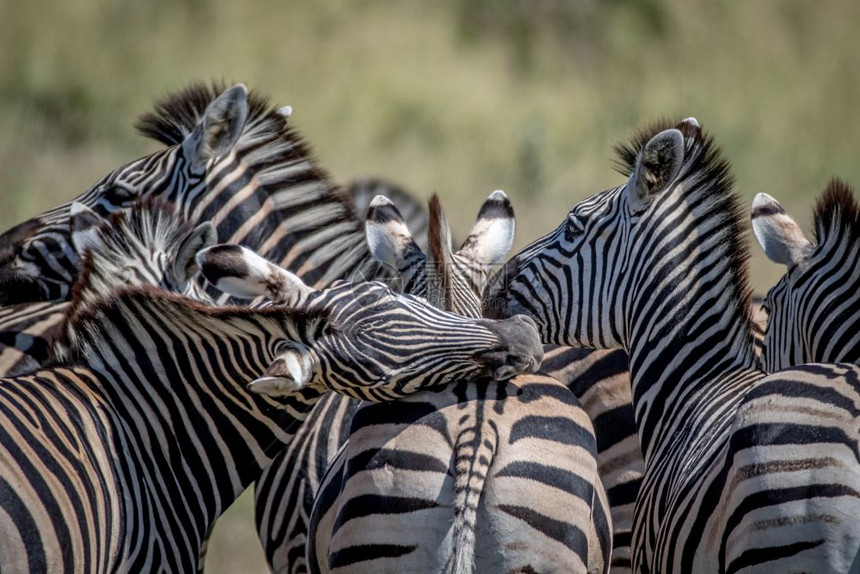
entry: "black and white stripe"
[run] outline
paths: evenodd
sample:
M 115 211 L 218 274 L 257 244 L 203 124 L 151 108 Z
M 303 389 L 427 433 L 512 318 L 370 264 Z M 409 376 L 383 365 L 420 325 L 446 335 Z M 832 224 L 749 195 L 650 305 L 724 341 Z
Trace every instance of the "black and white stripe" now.
M 4 572 L 193 571 L 204 539 L 215 519 L 270 462 L 326 387 L 366 399 L 393 398 L 470 374 L 503 372 L 498 355 L 530 365 L 540 348 L 533 328 L 519 319 L 511 323 L 472 320 L 441 312 L 416 299 L 398 296 L 380 284 L 343 285 L 317 292 L 292 277 L 295 306 L 255 310 L 211 307 L 152 288 L 133 290 L 89 304 L 77 298 L 69 317 L 66 363 L 1 383 L 0 400 L 6 431 L 0 438 L 0 507 L 6 519 L 0 522 L 0 567 Z M 441 345 L 433 340 L 441 329 L 448 334 Z
M 151 155 L 125 165 L 104 177 L 91 188 L 73 200 L 56 207 L 9 231 L 0 238 L 5 254 L 0 264 L 0 302 L 7 304 L 39 300 L 63 300 L 68 298 L 79 269 L 80 254 L 71 242 L 70 216 L 72 203 L 76 203 L 94 211 L 103 217 L 136 201 L 152 197 L 175 203 L 187 220 L 220 222 L 226 215 L 217 209 L 207 213 L 207 201 L 198 201 L 202 195 L 218 185 L 217 179 L 235 159 L 241 148 L 242 134 L 247 145 L 250 134 L 245 124 L 249 114 L 248 92 L 244 86 L 238 85 L 217 94 L 208 89 L 194 86 L 176 99 L 205 101 L 200 107 L 198 116 L 172 145 Z M 146 116 L 141 123 L 141 130 L 151 135 L 160 135 L 154 116 Z M 162 112 L 172 111 L 172 101 L 158 108 Z M 209 192 L 212 199 L 219 194 Z
M 546 347 L 542 371 L 565 384 L 581 401 L 594 425 L 598 450 L 598 467 L 608 498 L 613 522 L 612 571 L 629 570 L 629 552 L 633 507 L 644 470 L 644 465 L 633 418 L 626 355 L 621 351 L 590 351 L 565 347 Z M 274 572 L 307 573 L 304 552 L 307 522 L 321 477 L 348 435 L 349 419 L 357 406 L 339 396 L 328 396 L 312 413 L 290 447 L 274 461 L 258 482 L 255 494 L 258 532 L 270 566 Z M 387 255 L 382 255 L 402 278 L 402 288 L 410 292 L 427 293 L 427 273 L 437 273 L 437 269 L 412 239 L 410 224 L 398 215 L 398 208 L 378 199 L 367 224 L 369 237 L 375 236 Z M 505 199 L 496 209 L 491 201 L 482 211 L 495 212 L 498 217 L 513 217 Z M 464 280 L 456 291 L 473 300 L 476 286 Z M 469 274 L 458 274 L 453 281 L 469 278 Z M 304 505 L 296 506 L 295 501 L 303 501 Z M 443 305 L 445 297 L 436 297 Z
M 339 278 L 375 279 L 380 271 L 367 252 L 361 220 L 355 216 L 351 196 L 335 187 L 296 131 L 287 125 L 286 116 L 254 91 L 249 94 L 242 85 L 225 90 L 220 86 L 193 85 L 156 103 L 155 110 L 139 119 L 138 130 L 168 146 L 164 149 L 115 170 L 79 197 L 19 225 L 0 236 L 0 303 L 5 305 L 32 300 L 67 300 L 80 270 L 81 254 L 72 241 L 71 205 L 76 204 L 92 209 L 100 218 L 148 197 L 174 204 L 183 218 L 194 224 L 208 222 L 215 225 L 219 240 L 245 245 L 295 272 L 308 282 L 322 287 Z M 16 345 L 6 356 L 33 354 L 31 365 L 45 361 L 39 339 L 48 327 L 42 320 L 28 321 L 33 309 L 0 310 L 3 315 L 15 314 L 7 319 L 0 317 L 1 343 Z
M 620 148 L 621 164 L 629 182 L 578 203 L 558 229 L 524 249 L 485 294 L 499 314 L 525 312 L 535 319 L 546 342 L 605 348 L 625 348 L 629 354 L 635 416 L 647 467 L 634 516 L 632 569 L 647 572 L 857 571 L 860 548 L 860 435 L 860 389 L 856 382 L 860 369 L 848 364 L 804 365 L 766 377 L 757 367 L 751 333 L 744 223 L 727 164 L 710 138 L 703 135 L 696 121 L 688 118 L 672 130 L 663 125 L 643 132 L 629 145 Z

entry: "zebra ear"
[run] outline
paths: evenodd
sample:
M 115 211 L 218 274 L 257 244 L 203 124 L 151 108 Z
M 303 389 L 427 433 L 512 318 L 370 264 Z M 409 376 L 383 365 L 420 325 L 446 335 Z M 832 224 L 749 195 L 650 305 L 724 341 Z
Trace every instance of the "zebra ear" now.
M 753 199 L 751 216 L 753 232 L 760 246 L 771 261 L 791 267 L 799 263 L 808 257 L 813 247 L 812 243 L 807 239 L 799 226 L 785 211 L 779 202 L 765 193 L 760 193 Z
M 678 175 L 684 158 L 684 137 L 679 129 L 667 129 L 652 137 L 644 147 L 637 158 L 636 164 L 627 186 L 630 204 L 634 211 L 644 210 L 649 204 L 652 197 L 666 189 Z
M 515 216 L 511 203 L 505 193 L 500 190 L 495 190 L 488 198 L 481 207 L 476 221 L 469 235 L 457 254 L 484 265 L 497 265 L 504 261 L 513 244 L 515 232 Z
M 202 250 L 197 255 L 196 260 L 201 272 L 210 283 L 227 294 L 240 298 L 250 298 L 264 296 L 276 303 L 298 307 L 305 298 L 315 290 L 307 285 L 296 275 L 268 261 L 251 250 L 237 245 L 229 244 L 219 244 Z
M 185 139 L 182 144 L 186 159 L 194 164 L 202 164 L 213 158 L 228 154 L 238 140 L 245 125 L 248 113 L 248 95 L 247 88 L 242 84 L 237 84 L 223 92 L 208 105 L 202 117 L 198 122 L 195 128 Z
M 184 239 L 178 250 L 173 266 L 174 275 L 180 284 L 187 284 L 198 270 L 198 266 L 196 261 L 196 257 L 200 251 L 217 243 L 217 232 L 215 226 L 210 222 L 204 222 L 191 231 L 188 236 Z
M 82 254 L 89 249 L 97 247 L 100 243 L 98 239 L 100 226 L 108 220 L 101 216 L 84 204 L 77 202 L 73 202 L 70 207 L 69 223 L 71 238 L 71 242 L 77 253 Z
M 400 212 L 391 200 L 382 195 L 377 195 L 370 203 L 367 213 L 365 225 L 365 236 L 371 254 L 373 258 L 398 270 L 404 269 L 418 255 L 423 256 L 422 252 L 413 239 Z
M 255 379 L 248 385 L 248 389 L 254 393 L 269 396 L 281 396 L 288 395 L 300 390 L 313 380 L 314 361 L 309 349 L 298 343 L 289 343 L 287 349 L 278 355 L 260 378 Z

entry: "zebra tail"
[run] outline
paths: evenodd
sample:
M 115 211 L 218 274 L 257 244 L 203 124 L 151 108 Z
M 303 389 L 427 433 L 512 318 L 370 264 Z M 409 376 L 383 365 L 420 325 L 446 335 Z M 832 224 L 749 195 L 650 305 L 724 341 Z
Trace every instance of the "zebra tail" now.
M 481 424 L 464 429 L 459 435 L 455 445 L 455 460 L 453 540 L 453 558 L 448 574 L 472 574 L 474 567 L 477 511 L 497 444 L 498 433 L 482 432 Z M 489 420 L 489 424 L 495 430 L 493 422 Z

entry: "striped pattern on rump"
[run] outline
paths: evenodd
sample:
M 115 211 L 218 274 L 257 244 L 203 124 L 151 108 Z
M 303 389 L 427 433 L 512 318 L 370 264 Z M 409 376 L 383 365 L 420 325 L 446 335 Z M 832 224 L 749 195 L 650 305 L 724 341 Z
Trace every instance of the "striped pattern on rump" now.
M 596 446 L 590 421 L 574 397 L 563 385 L 544 376 L 521 376 L 507 383 L 459 384 L 443 391 L 416 395 L 389 405 L 363 405 L 354 417 L 350 439 L 326 475 L 318 497 L 321 501 L 337 498 L 337 505 L 314 505 L 309 552 L 311 571 L 352 572 L 406 571 L 461 572 L 452 562 L 457 542 L 451 530 L 452 517 L 459 511 L 474 512 L 474 571 L 586 572 L 598 564 L 608 565 L 611 541 L 606 502 L 597 473 Z M 487 482 L 485 488 L 464 500 L 455 488 L 451 464 L 470 466 L 475 479 Z

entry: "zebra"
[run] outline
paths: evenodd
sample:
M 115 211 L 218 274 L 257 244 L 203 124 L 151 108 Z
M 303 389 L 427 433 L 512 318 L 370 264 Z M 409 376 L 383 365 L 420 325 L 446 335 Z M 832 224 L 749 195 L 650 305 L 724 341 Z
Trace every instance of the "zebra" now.
M 13 376 L 35 369 L 47 363 L 51 357 L 52 342 L 63 319 L 68 303 L 64 301 L 41 301 L 0 307 L 0 376 Z M 409 214 L 406 218 L 410 228 L 424 229 L 423 241 L 426 246 L 426 213 L 419 203 L 407 192 L 381 179 L 355 179 L 345 187 L 356 213 L 365 213 L 369 199 L 364 198 L 371 190 L 381 190 L 393 194 L 399 209 Z M 71 232 L 70 243 L 75 252 L 83 256 L 86 244 L 77 245 L 75 239 L 76 233 L 82 237 L 87 229 L 92 236 L 100 223 L 111 219 L 103 217 L 79 203 L 71 203 L 69 222 Z M 200 300 L 206 300 L 210 298 L 193 284 L 183 285 L 178 289 L 173 285 L 161 281 L 163 275 L 157 279 L 139 278 L 136 284 L 159 284 L 163 287 L 180 292 L 191 289 L 195 292 L 186 294 Z M 147 240 L 142 228 L 134 232 L 143 246 Z M 123 244 L 120 236 L 114 245 L 118 247 Z M 139 205 L 147 200 L 139 200 L 133 205 Z M 422 238 L 416 237 L 417 242 L 422 246 Z M 145 261 L 146 257 L 128 263 Z M 173 217 L 182 218 L 177 212 Z M 125 211 L 119 209 L 114 215 Z M 170 220 L 163 218 L 164 223 Z
M 308 554 L 311 570 L 361 572 L 426 570 L 464 573 L 474 571 L 607 571 L 611 546 L 611 525 L 606 498 L 597 472 L 596 441 L 590 420 L 578 401 L 562 384 L 544 375 L 518 377 L 505 384 L 471 385 L 465 381 L 443 390 L 412 395 L 385 410 L 363 403 L 353 417 L 350 440 L 331 466 L 318 493 L 311 519 Z M 488 269 L 503 260 L 513 241 L 514 213 L 504 193 L 496 190 L 484 203 L 472 232 L 458 252 L 452 252 L 448 228 L 437 197 L 431 197 L 429 228 L 430 258 L 418 251 L 393 203 L 380 196 L 372 202 L 367 221 L 367 234 L 372 253 L 404 273 L 404 289 L 427 299 L 436 306 L 470 316 L 480 316 L 480 295 Z
M 107 295 L 121 285 L 154 285 L 203 301 L 210 301 L 209 295 L 195 282 L 196 268 L 195 256 L 201 250 L 218 242 L 214 226 L 207 221 L 194 227 L 169 204 L 153 199 L 136 202 L 128 209 L 118 211 L 106 218 L 81 204 L 73 203 L 70 208 L 70 242 L 77 253 L 83 254 L 82 270 L 72 291 L 86 301 Z M 26 303 L 0 309 L 0 370 L 3 376 L 15 376 L 47 364 L 53 356 L 53 344 L 57 339 L 70 303 L 65 301 Z M 20 337 L 30 338 L 28 344 L 21 344 Z
M 181 216 L 191 222 L 212 222 L 220 240 L 245 245 L 294 272 L 313 286 L 323 287 L 338 279 L 357 278 L 375 279 L 379 270 L 367 251 L 361 220 L 355 216 L 353 202 L 347 191 L 334 185 L 326 171 L 317 163 L 304 139 L 288 123 L 283 108 L 272 107 L 264 96 L 239 85 L 226 89 L 219 85 L 194 84 L 155 103 L 155 109 L 138 119 L 138 131 L 168 147 L 113 171 L 81 196 L 22 223 L 0 236 L 0 306 L 40 299 L 68 300 L 80 266 L 80 257 L 71 242 L 70 209 L 73 202 L 81 204 L 104 216 L 151 196 L 175 204 Z M 42 364 L 49 350 L 40 334 L 62 317 L 45 304 L 9 309 L 0 307 L 0 329 L 8 346 L 0 357 L 0 373 L 9 374 L 10 363 Z
M 561 384 L 546 377 L 519 378 L 509 387 L 484 384 L 472 393 L 465 383 L 414 402 L 399 401 L 388 413 L 365 406 L 359 408 L 352 426 L 354 433 L 359 420 L 408 420 L 435 411 L 440 424 L 448 426 L 451 437 L 460 426 L 457 480 L 445 488 L 459 492 L 487 471 L 461 467 L 478 441 L 475 422 L 487 418 L 489 425 L 499 433 L 493 484 L 501 484 L 501 493 L 527 479 L 557 479 L 554 506 L 540 506 L 540 494 L 528 500 L 499 494 L 498 509 L 489 512 L 493 522 L 528 528 L 527 545 L 534 551 L 538 539 L 544 548 L 543 562 L 575 569 L 607 565 L 610 546 L 610 527 L 605 496 L 598 480 L 595 457 L 596 445 L 588 418 L 575 399 Z M 437 268 L 416 246 L 394 204 L 383 198 L 375 199 L 368 215 L 368 239 L 373 251 L 382 261 L 404 273 L 403 288 L 427 294 L 428 290 L 448 290 L 429 298 L 478 313 L 477 295 L 486 266 L 502 260 L 513 238 L 513 212 L 503 192 L 494 192 L 483 206 L 472 232 L 459 253 L 450 253 L 449 236 L 437 198 L 431 200 L 431 251 L 442 261 L 457 261 L 456 272 L 448 266 L 447 279 L 434 280 L 433 270 Z M 265 472 L 257 487 L 258 524 L 261 518 L 260 507 L 266 507 L 265 525 L 284 531 L 282 520 L 289 520 L 290 537 L 274 552 L 273 569 L 308 567 L 297 555 L 303 552 L 304 536 L 296 536 L 296 525 L 303 535 L 307 518 L 296 512 L 296 502 L 311 493 L 301 487 L 311 477 L 298 475 L 306 466 L 315 471 L 315 464 L 289 464 L 291 456 L 281 457 Z M 462 500 L 455 506 L 461 510 L 453 528 L 465 537 L 455 545 L 462 550 L 457 571 L 464 571 L 473 554 L 477 500 Z M 408 444 L 410 430 L 419 434 L 418 442 L 437 452 L 436 478 L 420 479 L 445 481 L 453 444 L 434 436 L 423 424 L 416 424 L 404 430 L 401 440 Z M 420 535 L 420 548 L 403 559 L 433 569 L 419 557 L 434 547 L 434 540 L 449 530 L 443 506 L 435 510 L 436 517 L 413 515 L 428 530 L 442 530 L 431 535 Z M 282 297 L 269 289 L 268 272 L 252 279 L 226 286 L 219 277 L 209 278 L 235 295 L 251 297 L 263 294 L 278 302 Z M 362 564 L 350 563 L 350 570 L 379 567 L 380 561 L 371 561 L 374 551 L 391 550 L 392 544 L 361 548 Z M 518 436 L 530 424 L 551 421 L 567 431 L 567 437 L 546 431 Z M 404 470 L 396 460 L 416 456 L 414 449 L 401 444 L 397 454 L 379 464 Z M 506 560 L 537 564 L 540 571 L 542 560 L 510 548 Z M 352 443 L 365 444 L 386 439 L 367 435 L 371 431 L 365 428 Z M 317 429 L 308 445 L 331 442 L 331 436 Z M 486 542 L 491 538 L 482 525 L 479 530 L 485 545 L 502 548 L 501 541 Z M 532 455 L 537 441 L 540 451 L 550 450 L 556 460 L 548 464 L 547 456 Z M 332 561 L 356 552 L 348 547 L 332 554 Z M 271 549 L 265 530 L 258 525 L 267 551 Z M 330 508 L 338 499 L 321 495 Z M 471 424 L 456 420 L 470 412 Z M 549 516 L 562 519 L 549 524 L 540 522 Z M 476 408 L 474 402 L 486 398 L 485 408 Z M 336 416 L 326 416 L 319 421 L 343 421 Z M 307 447 L 301 454 L 312 455 L 320 451 Z M 428 502 L 422 510 L 432 513 L 435 505 Z M 328 476 L 338 475 L 340 467 L 335 464 Z M 498 413 L 484 412 L 492 404 Z M 393 501 L 383 493 L 378 501 Z M 526 443 L 510 444 L 530 436 Z M 590 524 L 578 524 L 575 516 Z M 526 462 L 537 456 L 536 465 Z M 561 535 L 571 539 L 552 540 Z M 329 556 L 327 548 L 318 554 Z M 525 511 L 529 501 L 534 508 Z
M 787 272 L 768 293 L 764 304 L 765 312 L 769 317 L 765 339 L 764 368 L 769 373 L 803 363 L 860 362 L 860 302 L 857 291 L 857 279 L 860 275 L 860 206 L 854 198 L 852 190 L 845 182 L 835 179 L 828 183 L 817 203 L 814 213 L 815 244 L 808 240 L 801 229 L 776 200 L 764 193 L 757 194 L 752 205 L 752 223 L 754 234 L 765 253 L 772 261 L 786 266 Z
M 643 130 L 628 144 L 619 146 L 619 164 L 628 182 L 576 204 L 558 228 L 520 251 L 491 282 L 484 295 L 492 317 L 524 312 L 537 322 L 544 342 L 603 348 L 624 348 L 629 355 L 635 417 L 647 468 L 635 507 L 632 552 L 634 572 L 860 571 L 860 463 L 858 459 L 859 367 L 846 364 L 808 364 L 767 376 L 757 367 L 751 335 L 745 221 L 733 191 L 729 166 L 711 139 L 692 117 L 674 126 L 663 124 Z
M 201 543 L 216 517 L 251 483 L 287 441 L 325 388 L 366 400 L 388 400 L 466 376 L 508 377 L 536 368 L 542 350 L 532 321 L 522 318 L 504 322 L 465 318 L 440 311 L 415 298 L 397 295 L 380 283 L 341 283 L 323 291 L 309 287 L 293 274 L 280 273 L 281 289 L 289 292 L 289 305 L 255 309 L 211 306 L 152 286 L 127 288 L 89 303 L 76 296 L 68 315 L 66 353 L 56 366 L 0 381 L 0 407 L 5 424 L 0 440 L 0 503 L 4 519 L 0 525 L 0 570 L 6 572 L 192 571 L 198 561 Z M 197 254 L 196 261 L 210 267 L 231 263 L 231 250 L 213 246 Z
M 81 195 L 17 226 L 0 237 L 0 303 L 5 305 L 32 301 L 67 300 L 79 268 L 80 255 L 71 243 L 70 212 L 73 203 L 87 207 L 103 217 L 136 201 L 152 197 L 175 203 L 185 218 L 194 221 L 212 220 L 217 226 L 225 218 L 235 216 L 227 211 L 206 209 L 218 195 L 213 193 L 203 197 L 208 187 L 217 185 L 217 177 L 228 169 L 239 153 L 237 146 L 249 115 L 249 101 L 246 86 L 239 84 L 224 91 L 210 102 L 184 133 L 173 133 L 174 145 L 120 167 L 103 178 Z M 168 130 L 153 113 L 140 121 L 140 130 L 152 136 L 163 136 L 160 130 Z M 202 87 L 193 86 L 188 92 L 201 97 Z M 191 114 L 194 109 L 182 109 L 183 114 Z M 160 111 L 168 112 L 164 105 Z
M 614 572 L 629 569 L 629 544 L 633 507 L 644 470 L 644 464 L 633 419 L 626 356 L 623 351 L 590 351 L 565 347 L 546 347 L 541 370 L 550 377 L 564 382 L 584 404 L 587 413 L 594 423 L 597 440 L 600 477 L 608 496 L 613 528 L 611 565 Z M 299 430 L 291 445 L 272 462 L 255 486 L 255 511 L 258 534 L 272 572 L 308 572 L 305 556 L 306 537 L 309 518 L 322 476 L 349 435 L 350 422 L 358 404 L 339 395 L 330 394 L 323 398 Z M 398 206 L 379 205 L 369 213 L 374 216 L 367 221 L 368 240 L 377 245 L 377 256 L 401 275 L 400 285 L 407 292 L 427 294 L 427 273 L 435 273 L 433 266 L 427 264 L 426 251 L 415 244 L 409 221 L 398 213 Z M 504 195 L 487 200 L 479 215 L 478 220 L 509 219 L 513 226 L 512 209 Z M 479 269 L 459 274 L 463 278 L 475 278 L 479 283 L 462 287 L 456 308 L 477 310 L 474 300 L 484 280 Z M 474 242 L 482 236 L 482 244 L 501 243 L 504 248 L 495 256 L 500 260 L 511 246 L 502 239 L 492 239 L 477 233 L 485 226 L 476 224 L 473 230 Z M 460 262 L 462 267 L 469 268 L 470 255 Z M 437 256 L 440 262 L 445 255 L 437 247 Z

